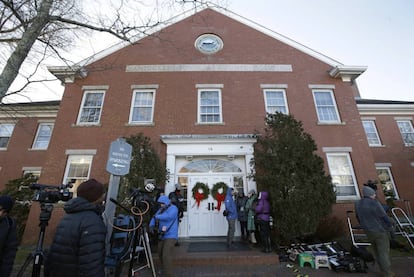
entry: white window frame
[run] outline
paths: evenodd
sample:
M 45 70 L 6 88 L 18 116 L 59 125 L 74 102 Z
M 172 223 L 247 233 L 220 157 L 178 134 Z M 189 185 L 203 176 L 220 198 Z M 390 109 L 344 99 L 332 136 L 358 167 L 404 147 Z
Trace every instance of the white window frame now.
M 316 111 L 319 123 L 341 123 L 341 121 L 334 94 L 332 89 L 312 89 L 312 92 Z M 317 99 L 316 95 L 320 93 L 329 94 L 332 104 L 328 105 L 324 105 L 322 106 L 317 104 Z M 321 115 L 320 109 L 322 109 L 323 108 L 329 108 L 329 114 L 330 114 L 336 117 L 336 119 L 326 119 L 322 117 L 323 113 Z
M 391 168 L 387 166 L 376 166 L 376 168 L 379 181 L 380 179 L 380 184 L 383 191 L 385 193 L 386 190 L 390 190 L 394 193 L 394 197 L 396 200 L 400 199 L 397 189 L 394 182 L 393 177 L 391 170 Z M 389 184 L 385 183 L 385 182 L 384 178 L 380 176 L 379 172 L 378 171 L 381 170 L 385 170 L 387 173 L 389 180 Z M 388 197 L 386 196 L 385 198 L 387 199 Z
M 156 90 L 154 89 L 134 89 L 132 95 L 131 106 L 129 118 L 129 124 L 149 124 L 153 123 L 154 113 L 155 102 Z M 149 120 L 133 120 L 135 112 L 138 112 L 140 108 L 141 109 L 148 109 L 150 108 L 151 109 L 150 113 L 150 117 Z M 135 104 L 136 99 L 138 94 L 139 94 L 142 93 L 148 94 L 148 93 L 152 94 L 151 104 Z
M 285 114 L 289 114 L 289 112 L 287 102 L 286 93 L 285 89 L 272 89 L 268 88 L 270 89 L 263 89 L 263 93 L 265 101 L 265 108 L 267 113 L 273 114 L 277 111 L 282 113 Z M 282 98 L 273 98 L 271 99 L 276 99 L 277 102 L 280 102 L 277 100 L 283 100 L 283 104 L 281 106 L 279 103 L 275 104 L 269 102 L 271 102 L 268 96 L 269 96 L 268 93 L 272 93 L 281 94 Z
M 336 196 L 337 200 L 355 200 L 360 198 L 358 187 L 354 171 L 352 162 L 349 153 L 343 153 L 345 152 L 340 153 L 330 152 L 331 153 L 326 153 L 327 161 L 328 166 L 330 174 L 332 178 L 332 182 L 335 186 L 336 194 L 338 191 L 338 187 L 352 187 L 355 193 L 353 194 L 339 196 L 339 195 Z M 349 169 L 349 172 L 336 172 L 337 170 L 333 168 L 332 159 L 337 157 L 341 157 L 346 159 L 347 167 L 343 167 L 342 170 L 346 170 Z M 334 181 L 341 178 L 335 176 L 340 176 L 342 175 L 348 175 L 352 182 L 353 183 L 343 184 Z
M 63 184 L 67 184 L 68 183 L 72 180 L 74 179 L 76 181 L 73 183 L 73 187 L 70 189 L 74 194 L 75 197 L 76 195 L 76 191 L 79 184 L 89 179 L 92 164 L 93 156 L 94 155 L 80 154 L 72 154 L 68 156 L 65 171 L 63 182 Z M 79 175 L 75 174 L 74 176 L 69 176 L 70 172 L 72 168 L 73 167 L 71 166 L 76 164 L 80 164 L 88 167 L 87 170 L 87 174 Z
M 401 136 L 405 146 L 414 146 L 414 129 L 411 120 L 397 120 L 397 125 L 399 129 Z M 406 125 L 405 127 L 401 126 L 402 124 Z M 402 128 L 406 128 L 405 130 Z
M 9 143 L 12 135 L 14 131 L 15 125 L 16 124 L 10 123 L 0 123 L 0 138 L 4 138 L 7 139 L 7 140 L 4 146 L 0 146 L 0 149 L 3 150 L 7 149 Z
M 51 137 L 53 132 L 54 127 L 54 123 L 50 122 L 49 123 L 43 122 L 45 123 L 39 123 L 38 126 L 37 131 L 32 147 L 32 149 L 41 150 L 45 150 L 47 149 L 50 142 Z M 42 134 L 42 128 L 46 126 L 49 126 L 50 132 L 50 133 L 46 135 Z M 48 140 L 41 140 L 39 139 L 44 138 Z
M 105 96 L 105 90 L 85 90 L 83 96 L 81 108 L 80 108 L 77 121 L 77 125 L 99 125 L 100 123 L 101 115 L 102 115 Z M 91 106 L 89 106 L 85 107 L 85 103 L 89 95 L 93 95 L 94 94 L 102 94 L 102 98 L 101 105 Z M 94 109 L 99 112 L 98 118 L 94 121 L 82 121 L 83 119 L 84 112 L 86 113 L 85 109 Z
M 363 119 L 362 122 L 363 127 L 366 135 L 369 146 L 380 146 L 382 145 L 376 126 L 375 120 L 373 120 Z M 366 125 L 370 125 L 371 126 L 366 126 Z
M 198 89 L 198 114 L 197 116 L 198 120 L 198 124 L 222 124 L 223 122 L 222 109 L 222 96 L 221 98 L 222 93 L 221 89 L 215 88 L 201 88 L 203 89 Z M 218 97 L 218 104 L 216 105 L 211 105 L 211 107 L 216 108 L 214 107 L 218 108 L 218 113 L 214 113 L 202 112 L 203 108 L 203 107 L 207 107 L 207 105 L 202 105 L 202 101 L 201 96 L 203 93 L 207 93 L 208 92 L 216 92 Z M 211 116 L 215 117 L 218 116 L 218 121 L 204 121 L 201 119 L 205 116 Z

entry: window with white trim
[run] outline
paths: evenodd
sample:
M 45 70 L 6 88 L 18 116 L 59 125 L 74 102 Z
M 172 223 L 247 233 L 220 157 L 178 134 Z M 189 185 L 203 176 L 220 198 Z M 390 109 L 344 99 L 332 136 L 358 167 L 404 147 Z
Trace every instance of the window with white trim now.
M 362 122 L 367 138 L 369 146 L 380 146 L 381 144 L 381 142 L 376 128 L 375 121 L 373 120 L 362 120 Z
M 105 91 L 99 90 L 86 90 L 84 93 L 81 107 L 78 118 L 78 124 L 83 125 L 96 125 L 100 123 L 100 119 L 102 111 Z
M 330 173 L 335 190 L 337 198 L 337 200 L 343 200 L 356 199 L 358 195 L 357 185 L 352 164 L 349 153 L 327 153 L 327 160 Z
M 215 89 L 198 89 L 198 123 L 222 123 L 222 117 L 221 94 L 221 90 Z
M 395 200 L 399 199 L 399 198 L 395 184 L 392 175 L 390 167 L 385 167 L 381 166 L 381 167 L 377 166 L 376 169 L 378 178 L 380 181 L 381 186 L 386 200 Z
M 48 147 L 52 133 L 54 127 L 54 123 L 40 123 L 38 126 L 37 133 L 34 141 L 32 147 L 32 149 L 46 150 Z
M 274 114 L 275 112 L 279 112 L 284 114 L 288 114 L 288 108 L 286 98 L 286 94 L 285 90 L 281 89 L 263 89 L 265 101 L 266 109 L 266 113 Z
M 151 89 L 140 89 L 133 91 L 133 97 L 131 107 L 129 123 L 135 124 L 146 123 L 152 123 L 153 121 L 154 108 L 155 90 Z
M 406 147 L 407 146 L 414 146 L 414 131 L 412 123 L 410 120 L 398 120 L 397 123 L 398 126 L 403 140 Z
M 16 124 L 7 123 L 3 123 L 1 124 L 0 125 L 0 149 L 7 149 L 8 144 L 14 129 L 15 125 Z
M 91 155 L 69 155 L 66 166 L 64 178 L 64 184 L 74 181 L 73 186 L 70 190 L 75 194 L 78 186 L 89 178 L 91 165 L 93 156 Z
M 312 90 L 314 98 L 315 105 L 319 122 L 324 123 L 339 123 L 340 121 L 338 110 L 332 90 L 319 89 Z

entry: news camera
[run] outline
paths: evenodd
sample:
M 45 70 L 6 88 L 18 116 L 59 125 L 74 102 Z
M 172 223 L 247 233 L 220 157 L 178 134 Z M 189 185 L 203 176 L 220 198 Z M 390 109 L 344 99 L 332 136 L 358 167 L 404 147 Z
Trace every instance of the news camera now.
M 34 190 L 38 190 L 33 199 L 35 201 L 37 201 L 43 203 L 56 203 L 59 201 L 67 201 L 73 198 L 73 193 L 69 191 L 71 190 L 69 189 L 73 187 L 73 182 L 69 182 L 68 184 L 63 184 L 59 186 L 51 185 L 47 185 L 35 183 L 30 185 L 30 189 Z

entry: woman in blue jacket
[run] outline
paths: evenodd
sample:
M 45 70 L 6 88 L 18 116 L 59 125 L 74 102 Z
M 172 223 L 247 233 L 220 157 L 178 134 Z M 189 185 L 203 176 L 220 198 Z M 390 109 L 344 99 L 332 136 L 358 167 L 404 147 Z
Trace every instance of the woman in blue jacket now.
M 230 248 L 232 247 L 233 239 L 234 239 L 235 227 L 235 222 L 238 216 L 237 211 L 237 207 L 234 199 L 233 198 L 234 192 L 233 188 L 228 188 L 226 196 L 224 201 L 226 210 L 227 212 L 226 218 L 228 222 L 227 242 L 227 246 Z
M 160 208 L 152 218 L 149 225 L 151 232 L 156 231 L 158 232 L 160 240 L 158 244 L 158 253 L 163 271 L 163 276 L 173 276 L 172 254 L 174 246 L 178 239 L 178 208 L 172 204 L 167 196 L 163 195 L 164 196 L 160 196 L 157 202 L 160 204 Z M 155 227 L 158 230 L 154 230 Z

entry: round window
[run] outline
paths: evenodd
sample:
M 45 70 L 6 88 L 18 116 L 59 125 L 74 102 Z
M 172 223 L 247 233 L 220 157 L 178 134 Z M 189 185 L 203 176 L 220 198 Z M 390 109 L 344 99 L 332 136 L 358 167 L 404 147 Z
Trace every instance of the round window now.
M 201 52 L 205 54 L 211 54 L 215 53 L 219 51 L 223 48 L 223 42 L 220 37 L 217 36 L 213 34 L 203 34 L 196 39 L 195 43 L 195 47 Z

